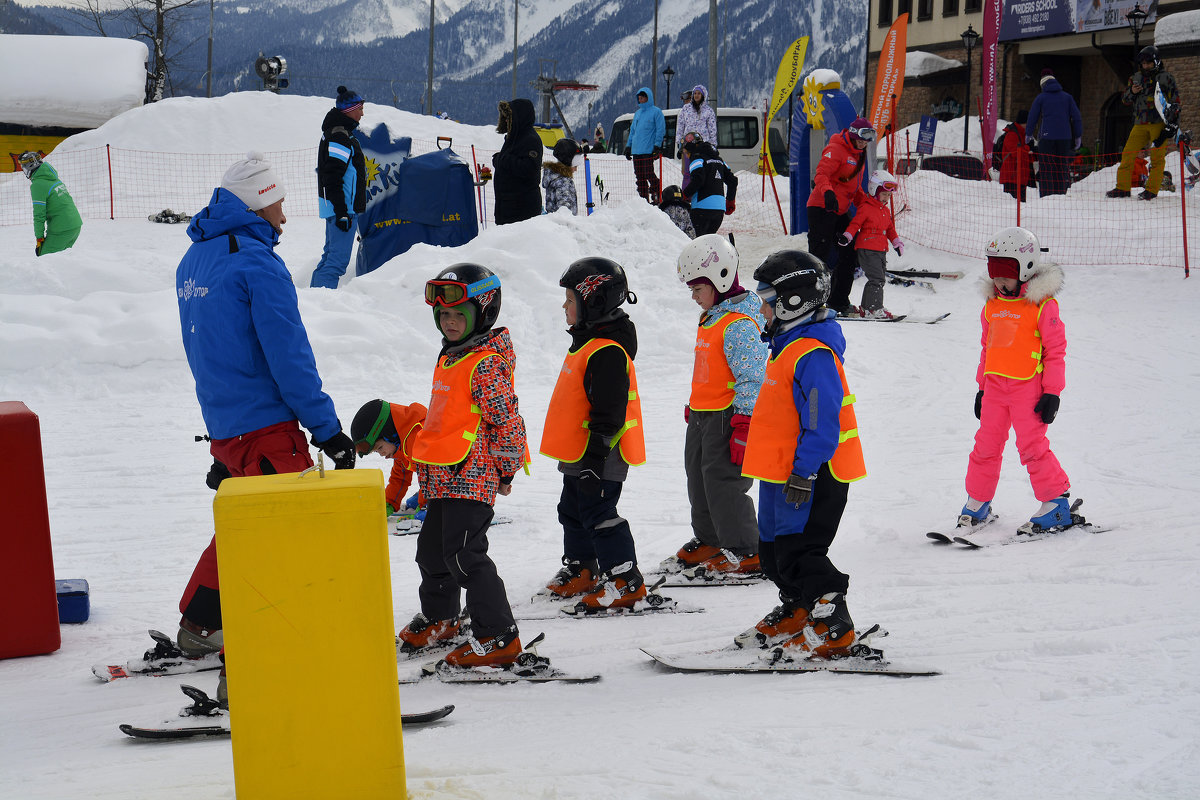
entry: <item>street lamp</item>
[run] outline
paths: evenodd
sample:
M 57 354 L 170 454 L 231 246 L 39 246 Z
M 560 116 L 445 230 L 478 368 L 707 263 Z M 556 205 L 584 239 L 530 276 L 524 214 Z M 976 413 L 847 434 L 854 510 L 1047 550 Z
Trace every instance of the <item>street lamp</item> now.
M 671 105 L 671 80 L 676 73 L 669 65 L 661 72 L 666 82 L 666 108 L 669 109 Z
M 1129 26 L 1133 33 L 1135 55 L 1138 50 L 1139 38 L 1147 17 L 1148 13 L 1140 8 L 1140 3 L 1135 3 L 1134 8 L 1126 16 Z
M 970 112 L 972 52 L 981 35 L 973 30 L 973 26 L 969 24 L 968 29 L 960 35 L 967 54 L 966 101 L 966 105 L 964 109 L 964 138 L 963 153 L 968 152 L 968 135 Z

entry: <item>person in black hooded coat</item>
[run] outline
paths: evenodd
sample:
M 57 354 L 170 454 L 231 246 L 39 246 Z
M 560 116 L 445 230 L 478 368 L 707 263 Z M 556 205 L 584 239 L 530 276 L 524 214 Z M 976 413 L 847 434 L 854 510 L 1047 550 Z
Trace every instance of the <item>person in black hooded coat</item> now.
M 497 225 L 516 222 L 538 216 L 542 209 L 542 196 L 539 188 L 544 147 L 534 128 L 535 111 L 531 100 L 516 97 L 513 101 L 499 103 L 499 120 L 496 131 L 506 135 L 500 151 L 493 156 L 495 201 L 494 218 Z

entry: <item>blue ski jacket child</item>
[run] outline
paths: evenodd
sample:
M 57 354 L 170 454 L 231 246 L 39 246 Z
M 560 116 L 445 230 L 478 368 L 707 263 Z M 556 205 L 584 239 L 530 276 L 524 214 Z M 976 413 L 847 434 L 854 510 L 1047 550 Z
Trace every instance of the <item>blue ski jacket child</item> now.
M 327 441 L 342 430 L 332 400 L 322 389 L 311 346 L 298 309 L 297 293 L 290 273 L 274 249 L 280 238 L 270 224 L 249 210 L 231 191 L 218 187 L 207 206 L 192 219 L 187 231 L 193 243 L 177 267 L 176 282 L 183 346 L 196 383 L 197 396 L 209 436 L 216 440 L 229 438 L 295 419 L 312 434 L 314 441 Z

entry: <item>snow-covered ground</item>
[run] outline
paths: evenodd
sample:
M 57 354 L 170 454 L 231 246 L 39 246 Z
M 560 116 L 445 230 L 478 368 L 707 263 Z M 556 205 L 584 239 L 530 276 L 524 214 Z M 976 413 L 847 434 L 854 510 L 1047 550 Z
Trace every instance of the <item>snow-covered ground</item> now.
M 541 652 L 565 669 L 603 674 L 598 684 L 455 687 L 433 683 L 401 687 L 402 706 L 410 712 L 452 702 L 458 709 L 447 721 L 404 736 L 410 798 L 1022 798 L 1188 798 L 1200 790 L 1200 593 L 1196 592 L 1200 431 L 1193 408 L 1200 381 L 1193 354 L 1197 284 L 1171 269 L 1066 266 L 1061 310 L 1068 330 L 1068 385 L 1049 437 L 1090 517 L 1114 528 L 1108 533 L 972 552 L 929 544 L 924 531 L 952 523 L 963 501 L 963 475 L 972 441 L 982 262 L 911 248 L 894 266 L 967 270 L 968 278 L 928 290 L 888 286 L 886 303 L 895 312 L 953 312 L 939 325 L 846 323 L 848 362 L 870 477 L 854 486 L 832 557 L 852 578 L 850 608 L 860 627 L 878 622 L 893 634 L 884 642 L 890 659 L 938 667 L 941 677 L 914 679 L 825 675 L 712 676 L 668 674 L 655 669 L 637 648 L 727 638 L 751 625 L 775 604 L 770 586 L 672 590 L 707 613 L 596 621 L 566 619 L 523 624 L 523 637 L 548 634 Z M 128 740 L 118 723 L 157 723 L 183 704 L 180 682 L 215 688 L 215 674 L 100 684 L 88 671 L 93 663 L 131 658 L 147 646 L 146 628 L 174 631 L 178 596 L 211 532 L 211 493 L 203 483 L 211 458 L 192 436 L 204 431 L 179 335 L 173 272 L 188 243 L 183 226 L 88 220 L 73 251 L 36 260 L 28 227 L 0 227 L 0 400 L 22 400 L 40 416 L 57 576 L 89 579 L 93 615 L 87 624 L 63 626 L 63 648 L 51 655 L 0 661 L 0 795 L 6 798 L 232 798 L 235 782 L 229 741 L 158 744 Z M 365 400 L 426 401 L 438 344 L 421 284 L 446 264 L 473 259 L 494 268 L 505 284 L 501 323 L 511 329 L 519 359 L 518 390 L 535 451 L 554 378 L 567 346 L 557 276 L 576 257 L 598 253 L 622 262 L 641 301 L 629 310 L 640 331 L 639 369 L 650 463 L 633 471 L 622 500 L 644 565 L 654 565 L 689 538 L 681 443 L 697 309 L 675 277 L 674 259 L 686 240 L 653 209 L 626 207 L 580 219 L 558 214 L 484 232 L 456 251 L 421 246 L 335 292 L 300 288 L 300 304 L 322 375 L 345 425 Z M 535 455 L 532 471 L 497 508 L 517 521 L 494 530 L 490 547 L 514 603 L 526 598 L 557 570 L 562 538 L 554 509 L 561 480 L 550 461 Z M 305 288 L 324 241 L 319 220 L 289 221 L 278 250 Z M 417 611 L 414 536 L 390 539 L 396 627 Z M 321 650 L 316 629 L 313 652 L 280 654 L 280 669 L 305 669 L 315 683 L 353 679 L 354 655 Z M 1015 522 L 1038 506 L 1012 446 L 994 506 Z M 785 242 L 741 239 L 745 282 L 761 255 Z M 202 136 L 172 130 L 171 149 L 222 152 Z M 254 129 L 244 110 L 198 131 Z M 297 101 L 296 129 L 316 130 L 312 104 Z M 980 251 L 993 231 L 976 230 Z M 389 466 L 372 456 L 360 468 Z

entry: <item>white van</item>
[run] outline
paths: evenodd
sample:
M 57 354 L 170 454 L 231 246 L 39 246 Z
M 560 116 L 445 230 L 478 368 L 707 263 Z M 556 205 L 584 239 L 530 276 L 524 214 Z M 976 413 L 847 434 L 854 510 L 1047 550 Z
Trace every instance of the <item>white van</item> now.
M 724 161 L 735 171 L 757 172 L 761 146 L 761 127 L 763 112 L 749 108 L 719 107 L 717 111 L 717 148 Z M 786 175 L 788 171 L 785 121 L 778 114 L 770 126 L 768 142 L 770 156 L 777 174 Z M 608 141 L 608 153 L 620 155 L 625 149 L 633 113 L 620 115 L 613 123 Z M 675 157 L 677 150 L 675 134 L 679 109 L 669 109 L 663 111 L 666 128 L 663 151 L 666 157 Z

